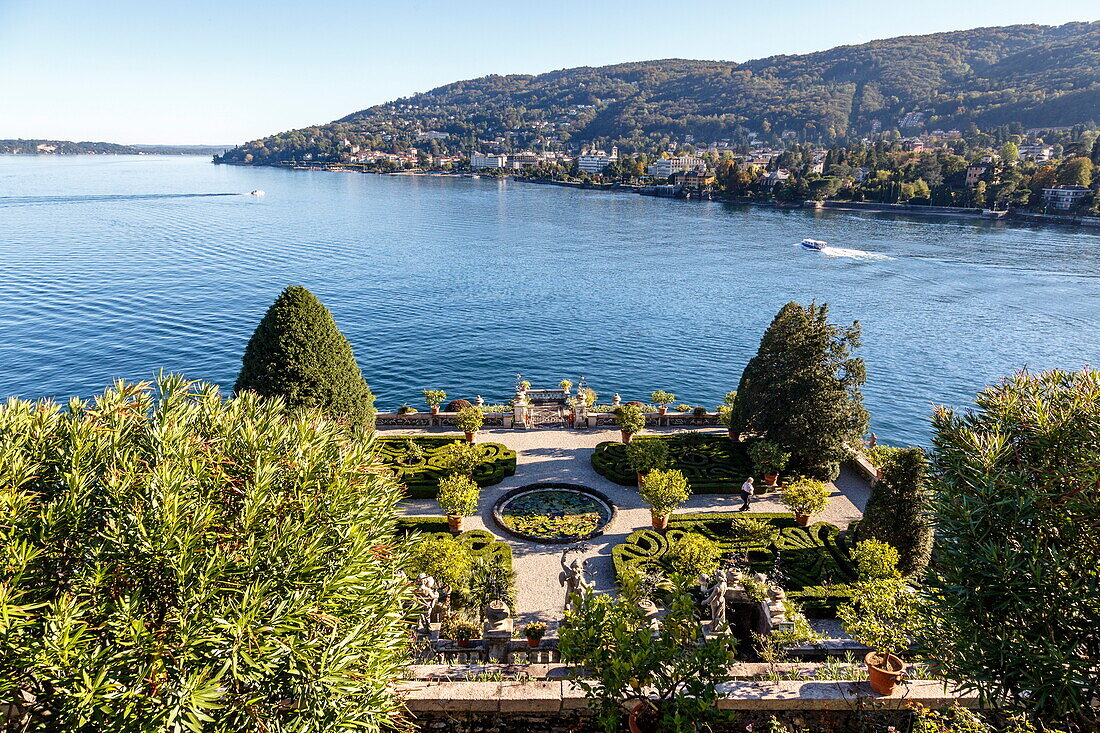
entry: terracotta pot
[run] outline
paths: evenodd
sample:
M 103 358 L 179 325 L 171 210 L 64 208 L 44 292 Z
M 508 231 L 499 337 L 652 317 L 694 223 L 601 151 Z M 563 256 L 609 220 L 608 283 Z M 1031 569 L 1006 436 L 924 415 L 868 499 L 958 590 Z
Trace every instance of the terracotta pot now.
M 873 691 L 881 695 L 891 695 L 905 670 L 905 664 L 901 659 L 892 654 L 885 657 L 878 652 L 870 652 L 864 657 L 867 665 L 870 685 Z
M 440 409 L 438 405 L 433 405 L 431 406 L 430 407 L 430 411 L 432 415 L 438 415 Z
M 462 648 L 470 648 L 470 640 L 464 639 L 458 639 L 457 642 L 458 646 Z
M 779 474 L 777 473 L 765 473 L 764 476 L 766 486 L 775 487 L 777 484 Z
M 630 442 L 633 434 L 621 431 L 622 443 L 626 444 Z
M 800 526 L 804 527 L 809 525 L 810 520 L 810 514 L 797 514 L 796 512 L 795 519 L 796 523 Z
M 659 406 L 658 407 L 658 413 L 661 415 L 665 415 L 668 409 L 666 405 L 661 405 Z
M 642 486 L 644 479 L 644 475 L 641 473 L 636 473 L 636 480 L 638 487 Z
M 541 639 L 527 637 L 527 641 L 530 647 L 534 648 L 539 646 Z
M 657 729 L 654 720 L 651 719 L 652 711 L 648 711 L 651 715 L 643 715 L 647 710 L 648 706 L 643 702 L 639 702 L 634 707 L 629 714 L 628 719 L 629 730 L 633 733 L 656 733 Z
M 658 515 L 654 513 L 651 513 L 652 526 L 654 529 L 663 531 L 667 528 L 669 519 L 668 515 Z
M 472 444 L 475 442 L 475 434 L 472 432 L 465 432 L 465 436 L 467 443 Z
M 447 518 L 450 531 L 457 533 L 462 531 L 463 519 L 463 515 L 448 515 Z

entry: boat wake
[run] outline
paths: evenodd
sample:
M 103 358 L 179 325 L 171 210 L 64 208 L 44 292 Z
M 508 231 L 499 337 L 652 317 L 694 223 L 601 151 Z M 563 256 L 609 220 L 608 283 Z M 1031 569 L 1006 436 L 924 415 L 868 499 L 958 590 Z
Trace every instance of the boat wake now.
M 824 255 L 834 257 L 846 258 L 855 260 L 870 261 L 892 260 L 896 259 L 884 254 L 855 249 L 836 247 L 829 245 L 819 251 Z

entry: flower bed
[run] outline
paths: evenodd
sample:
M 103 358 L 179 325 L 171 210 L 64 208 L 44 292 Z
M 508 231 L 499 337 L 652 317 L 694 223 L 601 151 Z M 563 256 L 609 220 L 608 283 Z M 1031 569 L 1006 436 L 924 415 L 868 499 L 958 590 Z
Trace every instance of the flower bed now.
M 395 472 L 397 476 L 408 488 L 407 495 L 411 498 L 435 498 L 438 482 L 445 472 L 441 464 L 444 449 L 447 445 L 465 442 L 464 438 L 407 436 L 382 436 L 376 438 L 380 458 L 385 466 Z M 474 471 L 473 478 L 481 486 L 495 485 L 516 472 L 516 453 L 500 443 L 476 443 L 487 460 Z M 410 439 L 423 450 L 423 459 L 407 465 L 400 463 L 398 457 L 402 455 L 404 443 Z
M 743 445 L 731 441 L 725 436 L 696 433 L 684 433 L 670 436 L 635 436 L 634 441 L 663 440 L 669 447 L 669 468 L 683 472 L 693 493 L 700 494 L 735 493 L 748 476 L 752 475 L 752 466 Z M 636 485 L 636 474 L 627 461 L 626 446 L 620 442 L 606 441 L 597 445 L 591 459 L 594 470 L 612 482 L 629 486 Z M 766 489 L 761 480 L 756 491 L 763 494 Z
M 740 513 L 673 514 L 666 533 L 645 529 L 633 532 L 625 542 L 613 548 L 612 554 L 616 577 L 620 579 L 627 568 L 665 573 L 670 570 L 670 550 L 680 539 L 692 533 L 704 536 L 718 543 L 723 552 L 735 556 L 747 555 L 751 571 L 772 574 L 792 599 L 801 603 L 808 616 L 834 616 L 836 607 L 852 597 L 848 585 L 856 576 L 850 553 L 847 533 L 830 524 L 820 522 L 808 527 L 797 526 L 792 514 L 782 513 L 744 515 Z M 743 518 L 767 522 L 775 529 L 774 539 L 764 544 L 746 540 L 738 534 L 736 522 Z
M 500 499 L 494 509 L 494 518 L 503 529 L 520 538 L 543 543 L 563 543 L 584 540 L 598 535 L 614 516 L 614 509 L 608 500 L 585 487 L 563 484 L 533 484 L 510 492 Z

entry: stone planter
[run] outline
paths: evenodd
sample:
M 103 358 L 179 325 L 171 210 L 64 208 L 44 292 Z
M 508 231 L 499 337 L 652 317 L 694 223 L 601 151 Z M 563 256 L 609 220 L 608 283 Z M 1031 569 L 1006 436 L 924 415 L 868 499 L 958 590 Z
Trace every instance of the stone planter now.
M 870 685 L 873 691 L 881 695 L 887 696 L 892 694 L 899 680 L 904 673 L 905 665 L 901 659 L 891 654 L 885 656 L 878 652 L 870 652 L 864 657 L 867 665 Z

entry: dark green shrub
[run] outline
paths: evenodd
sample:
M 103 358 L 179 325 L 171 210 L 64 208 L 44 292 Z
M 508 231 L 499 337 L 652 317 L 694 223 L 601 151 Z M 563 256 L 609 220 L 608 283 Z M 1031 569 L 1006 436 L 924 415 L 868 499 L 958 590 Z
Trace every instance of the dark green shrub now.
M 669 558 L 669 565 L 673 571 L 687 575 L 694 578 L 699 575 L 709 575 L 717 570 L 722 553 L 717 543 L 700 534 L 689 533 L 682 536 L 672 545 Z
M 375 417 L 374 398 L 357 364 L 350 344 L 340 332 L 331 313 L 305 287 L 291 286 L 283 291 L 268 310 L 248 342 L 235 388 L 236 394 L 250 389 L 263 397 L 280 397 L 290 409 L 316 407 L 330 414 L 348 419 L 354 425 L 373 430 Z
M 471 407 L 472 403 L 467 400 L 459 398 L 448 403 L 444 410 L 447 412 L 458 412 L 463 409 Z
M 622 432 L 628 435 L 634 435 L 641 432 L 645 427 L 645 418 L 641 407 L 628 403 L 619 408 L 616 412 L 616 423 Z
M 631 469 L 636 473 L 643 474 L 653 470 L 661 470 L 666 468 L 668 463 L 668 451 L 667 442 L 660 440 L 635 440 L 626 445 L 626 456 Z
M 859 539 L 877 539 L 888 543 L 898 550 L 900 556 L 899 569 L 906 576 L 922 575 L 932 555 L 933 529 L 929 512 L 931 492 L 926 455 L 921 448 L 913 447 L 904 449 L 895 449 L 879 457 L 882 476 L 873 484 L 859 529 Z

